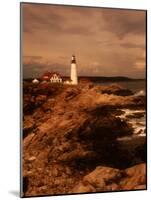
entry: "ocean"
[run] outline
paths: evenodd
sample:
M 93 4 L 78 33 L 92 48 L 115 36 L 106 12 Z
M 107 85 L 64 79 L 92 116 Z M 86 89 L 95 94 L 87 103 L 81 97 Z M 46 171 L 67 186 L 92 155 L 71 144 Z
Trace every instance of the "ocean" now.
M 116 82 L 101 82 L 97 84 L 104 85 L 117 84 L 123 86 L 125 88 L 129 89 L 135 93 L 142 92 L 144 92 L 145 95 L 146 91 L 146 81 L 144 80 L 139 80 L 135 81 L 130 81 Z
M 133 130 L 133 136 L 131 137 L 126 138 L 122 138 L 122 140 L 125 139 L 130 139 L 130 138 L 135 140 L 137 136 L 138 137 L 146 137 L 146 110 L 144 109 L 122 109 L 123 112 L 124 113 L 117 117 L 119 117 L 122 119 L 120 120 L 125 120 L 132 126 Z M 123 87 L 131 90 L 132 92 L 133 90 L 134 95 L 141 96 L 145 96 L 146 94 L 146 81 L 144 80 L 137 81 L 139 80 L 135 81 L 131 81 L 117 82 L 109 82 L 99 83 L 100 85 L 104 85 L 117 84 L 123 86 Z

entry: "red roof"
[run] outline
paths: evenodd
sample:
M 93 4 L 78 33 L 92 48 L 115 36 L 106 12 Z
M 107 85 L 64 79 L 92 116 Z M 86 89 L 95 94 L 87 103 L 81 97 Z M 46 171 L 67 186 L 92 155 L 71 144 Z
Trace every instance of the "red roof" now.
M 57 72 L 45 72 L 42 77 L 42 79 L 47 80 L 51 78 L 52 76 L 57 75 L 60 79 L 61 77 L 61 75 Z

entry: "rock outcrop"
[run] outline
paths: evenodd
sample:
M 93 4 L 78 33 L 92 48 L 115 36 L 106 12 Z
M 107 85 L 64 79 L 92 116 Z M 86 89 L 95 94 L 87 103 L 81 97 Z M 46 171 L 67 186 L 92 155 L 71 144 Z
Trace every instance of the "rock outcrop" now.
M 144 164 L 141 164 L 134 166 L 125 170 L 121 170 L 113 168 L 101 166 L 98 167 L 93 171 L 87 175 L 83 177 L 82 181 L 76 186 L 72 189 L 73 193 L 78 193 L 93 192 L 110 191 L 129 190 L 142 189 L 146 189 L 146 165 Z
M 145 106 L 143 101 L 137 104 L 136 97 L 130 96 L 118 96 L 114 94 L 104 94 L 100 92 L 100 87 L 89 84 L 82 84 L 78 86 L 55 86 L 46 84 L 42 85 L 28 85 L 24 86 L 24 129 L 23 152 L 23 172 L 25 183 L 24 195 L 29 196 L 53 194 L 61 194 L 78 192 L 110 191 L 112 190 L 129 189 L 128 182 L 130 180 L 126 174 L 123 180 L 123 174 L 132 173 L 132 170 L 126 171 L 125 168 L 135 164 L 136 154 L 133 154 L 130 160 L 126 156 L 122 161 L 122 165 L 119 161 L 122 153 L 119 149 L 117 138 L 127 136 L 133 135 L 133 130 L 130 124 L 118 117 L 121 108 L 131 106 Z M 145 181 L 138 184 L 139 180 L 131 179 L 136 181 L 135 187 L 139 189 L 145 185 Z M 128 181 L 122 186 L 122 180 Z M 100 183 L 97 177 L 101 176 Z M 139 163 L 144 161 L 140 158 Z
M 104 94 L 112 94 L 120 96 L 127 96 L 134 95 L 134 93 L 130 90 L 122 87 L 116 84 L 112 84 L 109 86 L 100 86 L 101 92 Z

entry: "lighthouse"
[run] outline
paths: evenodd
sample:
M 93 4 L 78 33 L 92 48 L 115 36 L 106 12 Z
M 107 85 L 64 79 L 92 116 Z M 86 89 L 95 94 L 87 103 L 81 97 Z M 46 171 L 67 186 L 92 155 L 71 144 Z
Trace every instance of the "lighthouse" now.
M 73 85 L 77 85 L 78 83 L 77 70 L 76 62 L 75 55 L 72 55 L 71 64 L 71 78 L 70 76 L 71 80 L 71 81 Z

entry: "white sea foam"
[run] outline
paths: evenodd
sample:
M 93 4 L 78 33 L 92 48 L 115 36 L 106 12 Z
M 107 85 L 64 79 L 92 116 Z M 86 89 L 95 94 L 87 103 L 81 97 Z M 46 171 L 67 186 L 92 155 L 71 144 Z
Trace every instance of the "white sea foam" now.
M 145 96 L 146 94 L 144 90 L 140 90 L 140 91 L 134 94 L 134 96 Z
M 124 113 L 119 116 L 120 118 L 125 120 L 130 124 L 131 124 L 132 127 L 134 131 L 134 135 L 142 136 L 146 135 L 145 131 L 146 127 L 145 128 L 146 124 L 146 118 L 145 111 L 143 110 L 136 110 L 126 109 L 122 109 L 122 110 Z M 139 118 L 135 118 L 135 114 L 137 113 L 142 113 L 143 116 Z M 134 117 L 128 118 L 127 117 L 128 115 L 132 115 L 133 116 L 134 114 Z

